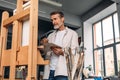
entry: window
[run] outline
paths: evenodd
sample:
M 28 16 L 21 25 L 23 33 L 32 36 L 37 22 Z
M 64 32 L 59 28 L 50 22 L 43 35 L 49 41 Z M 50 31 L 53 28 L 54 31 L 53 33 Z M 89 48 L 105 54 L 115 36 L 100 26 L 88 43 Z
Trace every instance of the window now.
M 120 70 L 120 44 L 118 44 L 116 45 L 117 57 L 117 63 L 118 65 L 117 64 L 118 68 L 118 73 Z
M 103 35 L 103 44 L 106 45 L 110 44 L 114 42 L 113 39 L 113 31 L 112 20 L 112 16 L 110 16 L 106 18 L 102 21 Z
M 94 48 L 101 47 L 102 45 L 102 39 L 101 26 L 101 22 L 99 22 L 95 24 L 94 27 Z
M 101 48 L 100 50 L 96 50 L 94 51 L 95 63 L 95 74 L 99 76 L 104 76 L 104 72 L 103 63 L 103 50 Z
M 114 64 L 114 59 L 113 55 L 114 57 L 113 52 L 113 47 L 107 47 L 109 48 L 105 48 L 105 55 L 104 53 L 105 57 L 105 64 L 106 76 L 111 76 L 115 75 Z
M 119 51 L 120 43 L 120 36 L 119 32 L 120 33 L 119 29 L 120 29 L 118 25 L 118 17 L 117 13 L 114 13 L 109 16 L 101 20 L 96 23 L 93 24 L 93 42 L 94 40 L 93 44 L 94 43 L 93 47 L 94 47 L 93 51 L 94 55 L 94 62 L 95 68 L 94 66 L 95 70 L 94 68 L 95 72 L 95 75 L 104 76 L 114 76 L 118 74 L 118 71 L 120 71 L 120 58 L 119 60 L 120 54 L 119 56 L 120 50 Z

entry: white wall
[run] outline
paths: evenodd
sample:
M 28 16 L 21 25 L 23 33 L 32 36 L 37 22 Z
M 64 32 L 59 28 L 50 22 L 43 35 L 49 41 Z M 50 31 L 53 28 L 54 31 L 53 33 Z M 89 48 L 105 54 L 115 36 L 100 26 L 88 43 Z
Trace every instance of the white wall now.
M 87 22 L 85 22 L 84 25 L 84 47 L 86 48 L 85 53 L 85 62 L 84 63 L 85 67 L 91 65 L 93 65 L 93 57 L 92 48 L 93 50 L 92 45 L 93 45 L 92 40 L 92 24 Z

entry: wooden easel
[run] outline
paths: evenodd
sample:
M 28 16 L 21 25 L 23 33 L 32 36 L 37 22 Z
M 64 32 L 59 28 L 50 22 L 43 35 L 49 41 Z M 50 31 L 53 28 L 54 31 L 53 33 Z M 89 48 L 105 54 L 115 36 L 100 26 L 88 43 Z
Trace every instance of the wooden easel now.
M 15 77 L 15 72 L 16 66 L 23 65 L 27 65 L 28 67 L 28 74 L 26 80 L 37 80 L 37 65 L 44 65 L 49 63 L 49 61 L 48 60 L 44 61 L 40 54 L 39 49 L 38 51 L 37 46 L 38 28 L 38 0 L 17 0 L 17 7 L 15 12 L 13 16 L 9 17 L 9 13 L 6 11 L 3 12 L 2 17 L 1 31 L 0 40 L 0 61 L 1 59 L 0 70 L 1 80 L 16 80 Z M 22 40 L 22 30 L 23 26 L 22 26 L 24 21 L 26 20 L 28 19 L 30 23 L 29 30 L 29 44 L 26 46 L 21 46 Z M 12 48 L 7 50 L 6 47 L 7 40 L 8 26 L 12 24 L 13 25 L 12 34 Z M 10 66 L 10 72 L 9 79 L 4 79 L 4 67 L 6 66 Z M 28 3 L 29 1 L 29 6 L 23 7 L 24 4 Z

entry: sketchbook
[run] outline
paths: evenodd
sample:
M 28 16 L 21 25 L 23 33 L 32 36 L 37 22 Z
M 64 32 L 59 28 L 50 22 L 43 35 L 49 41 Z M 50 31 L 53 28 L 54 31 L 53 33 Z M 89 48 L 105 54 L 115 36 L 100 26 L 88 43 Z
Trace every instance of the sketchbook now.
M 45 44 L 44 45 L 44 51 L 46 52 L 51 51 L 52 48 L 63 48 L 53 43 L 47 43 Z
M 45 47 L 39 46 L 38 48 L 42 49 L 42 47 L 45 53 L 49 51 L 51 51 L 52 48 L 63 48 L 53 43 L 47 43 L 43 45 Z

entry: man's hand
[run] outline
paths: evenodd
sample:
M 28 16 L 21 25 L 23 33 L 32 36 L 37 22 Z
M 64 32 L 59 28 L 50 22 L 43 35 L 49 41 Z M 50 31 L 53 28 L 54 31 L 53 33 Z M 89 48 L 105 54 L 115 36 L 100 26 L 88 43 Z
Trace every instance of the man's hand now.
M 61 48 L 53 46 L 52 45 L 51 49 L 55 54 L 59 56 L 59 55 L 63 55 L 64 57 L 64 54 Z
M 46 38 L 44 38 L 39 42 L 44 45 L 44 44 L 48 43 L 48 39 Z

